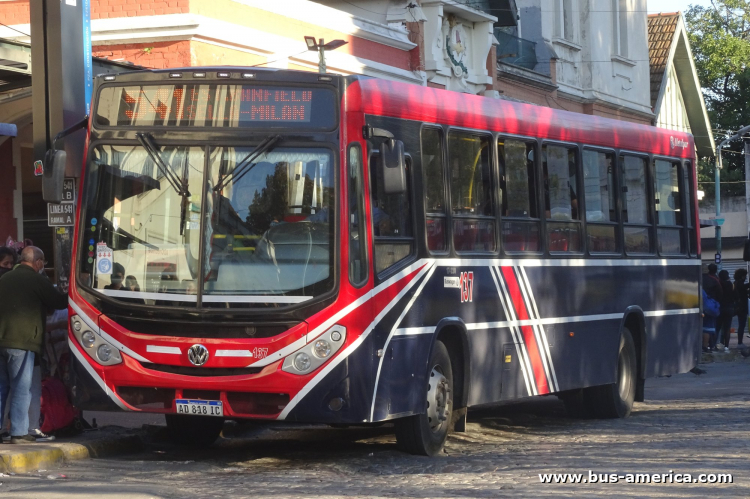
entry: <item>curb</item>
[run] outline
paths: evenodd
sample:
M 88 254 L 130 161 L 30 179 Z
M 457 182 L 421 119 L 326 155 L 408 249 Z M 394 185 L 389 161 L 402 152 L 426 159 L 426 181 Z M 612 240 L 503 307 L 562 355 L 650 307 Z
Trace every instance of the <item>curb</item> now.
M 130 435 L 118 435 L 91 440 L 83 443 L 72 443 L 68 442 L 20 445 L 5 444 L 0 446 L 0 472 L 9 473 L 23 473 L 51 466 L 60 462 L 102 457 L 140 451 L 145 447 L 139 435 Z
M 744 360 L 744 358 L 740 351 L 736 349 L 732 349 L 728 352 L 702 353 L 700 363 L 703 364 L 721 362 L 731 362 Z

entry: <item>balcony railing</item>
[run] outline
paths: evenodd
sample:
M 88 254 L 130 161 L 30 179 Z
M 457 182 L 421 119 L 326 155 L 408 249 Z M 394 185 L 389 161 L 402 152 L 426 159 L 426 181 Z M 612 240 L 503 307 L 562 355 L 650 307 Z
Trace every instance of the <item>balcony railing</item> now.
M 497 47 L 497 58 L 498 62 L 519 66 L 531 70 L 533 70 L 537 64 L 536 49 L 536 42 L 529 41 L 509 34 L 499 29 L 495 29 L 494 33 L 499 43 Z

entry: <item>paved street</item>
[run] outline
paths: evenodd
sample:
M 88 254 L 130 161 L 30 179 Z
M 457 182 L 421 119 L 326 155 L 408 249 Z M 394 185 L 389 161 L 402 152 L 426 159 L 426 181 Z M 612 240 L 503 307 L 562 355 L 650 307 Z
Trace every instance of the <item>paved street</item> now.
M 193 451 L 158 442 L 149 444 L 145 453 L 109 459 L 80 461 L 35 473 L 0 478 L 2 497 L 61 497 L 74 494 L 78 497 L 326 497 L 474 497 L 575 495 L 581 497 L 667 496 L 672 497 L 750 497 L 750 482 L 747 478 L 750 416 L 750 361 L 702 365 L 708 372 L 700 377 L 690 374 L 650 380 L 647 385 L 648 402 L 639 405 L 629 420 L 579 421 L 564 418 L 561 405 L 553 397 L 511 407 L 476 410 L 470 416 L 469 433 L 450 436 L 445 455 L 434 459 L 406 455 L 397 451 L 387 429 L 351 429 L 280 427 L 244 425 L 226 429 L 232 435 L 209 450 Z M 539 473 L 583 473 L 586 478 L 590 470 L 597 474 L 664 473 L 733 473 L 733 485 L 689 484 L 540 484 Z

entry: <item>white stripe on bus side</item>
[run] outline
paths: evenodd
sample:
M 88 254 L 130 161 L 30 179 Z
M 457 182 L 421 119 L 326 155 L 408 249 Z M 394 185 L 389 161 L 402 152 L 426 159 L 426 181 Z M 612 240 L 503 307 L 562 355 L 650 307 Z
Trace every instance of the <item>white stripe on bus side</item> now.
M 371 406 L 370 421 L 372 421 L 374 416 L 374 410 L 380 375 L 383 363 L 390 341 L 401 322 L 423 290 L 425 286 L 432 276 L 436 268 L 433 261 L 432 263 L 431 261 L 429 270 L 412 297 L 402 312 L 394 323 L 390 331 L 383 348 L 384 355 L 380 357 L 375 380 Z
M 525 346 L 519 331 L 514 327 L 509 327 L 513 339 L 527 391 L 528 395 L 536 395 L 536 389 L 532 372 L 528 363 L 528 356 L 525 350 Z M 510 318 L 514 316 L 506 303 L 506 297 L 499 283 L 502 282 L 502 277 L 499 272 L 495 267 L 490 267 L 490 271 L 497 290 L 499 299 L 505 313 L 505 318 Z M 467 324 L 467 330 L 472 330 L 470 329 Z
M 374 319 L 355 341 L 350 345 L 339 355 L 335 357 L 320 370 L 311 381 L 306 384 L 293 398 L 276 419 L 283 420 L 299 402 L 339 364 L 358 348 L 382 319 L 403 297 L 421 278 L 431 267 L 431 265 L 425 265 L 410 282 L 405 285 L 404 287 Z
M 553 391 L 559 391 L 556 375 L 545 329 L 543 325 L 537 324 L 532 326 L 537 333 L 537 342 L 541 344 L 546 355 L 547 361 L 545 365 L 545 371 L 549 380 L 553 383 Z M 528 303 L 527 309 L 533 319 L 541 319 L 535 299 L 532 291 L 531 286 L 523 266 L 517 267 L 517 276 L 520 284 Z M 549 367 L 547 370 L 547 364 Z

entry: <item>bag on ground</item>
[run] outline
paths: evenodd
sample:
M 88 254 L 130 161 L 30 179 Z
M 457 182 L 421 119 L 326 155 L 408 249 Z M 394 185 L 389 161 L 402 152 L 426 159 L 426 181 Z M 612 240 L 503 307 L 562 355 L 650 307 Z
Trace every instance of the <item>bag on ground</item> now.
M 42 380 L 41 415 L 41 423 L 40 430 L 45 433 L 51 433 L 71 426 L 77 419 L 79 415 L 79 411 L 73 407 L 69 400 L 67 391 L 65 386 L 60 379 L 53 377 L 47 377 Z

